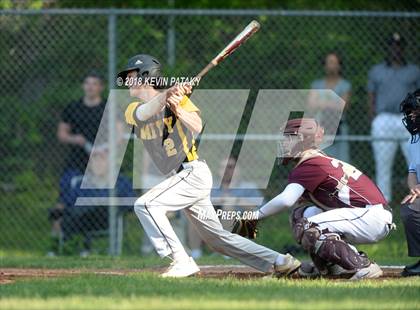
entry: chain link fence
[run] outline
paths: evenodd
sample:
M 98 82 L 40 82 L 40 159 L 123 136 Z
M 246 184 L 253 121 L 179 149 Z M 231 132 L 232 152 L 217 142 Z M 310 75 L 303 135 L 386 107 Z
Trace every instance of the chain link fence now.
M 0 252 L 46 253 L 50 252 L 75 254 L 86 251 L 116 254 L 138 254 L 142 248 L 145 254 L 149 247 L 137 219 L 129 206 L 116 208 L 94 207 L 67 216 L 71 221 L 66 223 L 63 217 L 75 197 L 81 195 L 77 181 L 84 172 L 68 173 L 69 159 L 72 149 L 57 132 L 60 122 L 68 124 L 75 118 L 91 117 L 67 106 L 84 96 L 84 91 L 95 91 L 95 80 L 91 89 L 82 89 L 84 78 L 90 71 L 94 81 L 97 74 L 104 76 L 103 99 L 107 98 L 109 89 L 114 88 L 115 74 L 131 56 L 140 53 L 150 54 L 160 59 L 168 76 L 193 76 L 253 18 L 262 24 L 260 32 L 200 82 L 199 89 L 250 89 L 232 154 L 237 156 L 259 89 L 307 89 L 313 87 L 323 88 L 326 66 L 328 54 L 332 52 L 339 56 L 341 82 L 345 80 L 341 95 L 348 99 L 345 118 L 336 141 L 338 156 L 349 161 L 373 178 L 378 174 L 371 144 L 379 142 L 377 160 L 386 173 L 380 174 L 381 184 L 395 207 L 406 190 L 406 164 L 402 150 L 397 149 L 398 143 L 406 144 L 407 136 L 387 127 L 389 122 L 383 121 L 380 129 L 393 135 L 371 135 L 372 119 L 369 115 L 368 76 L 370 69 L 390 56 L 389 46 L 386 40 L 393 34 L 404 38 L 403 58 L 408 63 L 419 63 L 420 13 L 290 11 L 204 10 L 63 10 L 1 11 L 0 64 L 3 74 L 0 84 L 1 177 L 0 186 Z M 293 241 L 287 231 L 287 215 L 265 222 L 259 242 L 278 248 Z M 120 171 L 119 188 L 97 192 L 92 195 L 118 195 L 139 196 L 142 191 L 131 189 L 133 164 L 131 141 Z M 268 188 L 261 191 L 267 199 L 273 197 L 285 185 L 287 170 L 275 168 L 274 164 Z M 414 68 L 405 82 L 411 91 L 420 84 L 418 72 Z M 175 213 L 172 220 L 179 222 L 179 235 L 187 235 L 184 219 Z M 204 119 L 221 129 L 225 124 L 217 123 L 220 118 L 203 114 Z M 215 164 L 211 168 L 216 178 L 220 178 L 219 168 Z M 80 153 L 72 159 L 83 168 Z M 64 226 L 71 230 L 63 238 Z M 154 176 L 144 175 L 144 183 Z M 280 224 L 285 234 L 276 232 Z M 86 123 L 94 124 L 95 120 L 86 119 Z M 113 223 L 107 218 L 113 212 Z M 63 191 L 72 197 L 63 197 Z

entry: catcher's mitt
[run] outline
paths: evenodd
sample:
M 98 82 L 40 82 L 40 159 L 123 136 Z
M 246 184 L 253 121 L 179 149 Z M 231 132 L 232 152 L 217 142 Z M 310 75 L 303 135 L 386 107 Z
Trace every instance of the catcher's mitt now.
M 232 231 L 232 233 L 234 233 L 249 239 L 255 239 L 257 235 L 258 230 L 257 227 L 257 220 L 236 219 L 234 223 Z

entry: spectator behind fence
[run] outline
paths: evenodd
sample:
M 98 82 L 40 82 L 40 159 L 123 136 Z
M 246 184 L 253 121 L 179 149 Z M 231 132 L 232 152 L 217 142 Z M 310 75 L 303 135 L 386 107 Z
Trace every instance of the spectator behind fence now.
M 349 105 L 351 93 L 351 83 L 342 77 L 342 68 L 343 66 L 341 58 L 337 52 L 329 52 L 325 57 L 323 64 L 324 64 L 325 76 L 312 82 L 311 89 L 330 89 L 332 90 L 345 101 L 345 110 L 349 109 Z M 327 92 L 311 92 L 309 99 L 309 107 L 316 109 L 322 109 L 323 113 L 322 115 L 335 115 L 338 113 L 328 113 L 328 110 L 332 111 L 342 109 L 336 97 Z M 346 162 L 350 162 L 349 145 L 348 141 L 336 141 L 334 144 L 325 150 L 330 156 L 337 158 Z M 345 114 L 343 114 L 337 133 L 337 135 L 344 136 L 348 135 L 349 132 L 347 123 L 345 119 Z M 317 119 L 324 128 L 326 128 L 330 122 L 329 120 L 317 115 Z M 334 132 L 331 130 L 327 130 L 327 132 Z
M 60 204 L 64 207 L 62 213 L 62 217 L 55 217 L 55 221 L 60 220 L 59 224 L 53 223 L 60 226 L 63 242 L 69 241 L 75 235 L 82 235 L 83 239 L 83 245 L 80 253 L 83 257 L 91 251 L 91 241 L 92 237 L 96 232 L 108 229 L 108 206 L 101 201 L 106 200 L 110 193 L 108 186 L 108 173 L 109 169 L 108 160 L 108 150 L 103 147 L 97 147 L 92 151 L 89 168 L 85 173 L 76 172 L 63 175 L 60 181 Z M 134 197 L 135 195 L 132 189 L 132 183 L 125 177 L 119 175 L 115 187 L 115 195 L 119 197 Z M 92 201 L 92 205 L 76 205 L 76 202 L 79 197 L 89 197 Z M 132 209 L 130 202 L 128 201 L 128 206 L 119 208 L 119 212 Z M 82 180 L 84 185 L 83 189 L 81 188 Z M 100 201 L 95 200 L 100 199 Z
M 70 179 L 75 175 L 81 175 L 85 170 L 93 143 L 97 133 L 106 104 L 101 94 L 104 88 L 102 77 L 97 73 L 92 71 L 85 76 L 82 83 L 83 97 L 76 101 L 72 102 L 66 106 L 62 113 L 58 124 L 57 135 L 59 142 L 69 146 L 69 151 L 65 160 L 61 179 Z M 50 218 L 53 222 L 52 232 L 53 244 L 54 249 L 60 236 L 61 232 L 60 220 L 64 206 L 59 202 L 56 207 L 51 209 L 49 213 Z M 48 253 L 53 254 L 55 250 Z
M 82 98 L 69 104 L 64 110 L 61 115 L 61 119 L 58 125 L 57 137 L 60 142 L 71 146 L 65 162 L 65 171 L 72 174 L 77 173 L 84 172 L 88 161 L 90 152 L 96 136 L 102 117 L 105 108 L 106 102 L 101 95 L 104 88 L 102 77 L 96 73 L 92 72 L 85 76 L 82 86 L 84 94 Z
M 420 89 L 418 89 L 412 94 L 408 94 L 401 104 L 401 110 L 404 114 L 404 124 L 412 136 L 411 140 L 408 142 L 409 156 L 409 164 L 407 181 L 409 194 L 403 199 L 401 209 L 401 217 L 404 225 L 408 248 L 408 255 L 412 257 L 420 257 Z M 403 276 L 420 276 L 420 260 L 415 263 L 405 267 L 402 273 Z
M 369 72 L 368 77 L 368 93 L 371 116 L 374 117 L 372 124 L 371 133 L 373 140 L 372 144 L 375 162 L 376 174 L 376 183 L 379 187 L 388 201 L 392 201 L 392 191 L 391 186 L 393 161 L 399 144 L 407 161 L 408 161 L 408 153 L 406 141 L 409 136 L 402 123 L 399 108 L 400 103 L 408 93 L 413 91 L 420 86 L 420 70 L 416 65 L 407 63 L 404 54 L 405 40 L 398 33 L 394 33 L 386 42 L 387 50 L 387 55 L 385 61 L 372 67 Z
M 236 165 L 236 159 L 232 157 L 221 162 L 217 177 L 218 177 L 221 182 L 220 188 L 214 188 L 211 193 L 211 199 L 216 210 L 221 210 L 225 212 L 234 211 L 239 211 L 254 210 L 256 206 L 263 202 L 258 200 L 264 196 L 262 192 L 256 188 L 258 186 L 253 183 L 241 181 L 239 184 L 231 183 L 231 179 L 234 173 L 234 171 L 239 169 Z M 202 246 L 203 242 L 194 229 L 192 224 L 191 226 L 187 220 L 188 230 L 188 243 L 191 250 L 191 256 L 194 258 L 198 258 L 202 256 Z M 219 218 L 224 230 L 232 231 L 234 219 L 228 219 L 222 214 Z M 234 179 L 240 180 L 240 171 L 236 171 L 237 177 Z

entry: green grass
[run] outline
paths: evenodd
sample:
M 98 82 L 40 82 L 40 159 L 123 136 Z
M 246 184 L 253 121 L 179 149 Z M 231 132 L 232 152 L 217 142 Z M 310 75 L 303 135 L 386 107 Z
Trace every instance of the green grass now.
M 19 278 L 16 282 L 0 286 L 0 309 L 173 309 L 337 309 L 420 309 L 420 277 L 375 281 L 352 282 L 348 281 L 316 280 L 257 279 L 243 280 L 228 277 L 224 279 L 195 278 L 179 279 L 163 279 L 149 272 L 137 273 L 123 276 L 117 275 L 101 275 L 89 273 L 88 270 L 105 268 L 126 269 L 168 265 L 168 261 L 159 259 L 155 256 L 145 257 L 116 257 L 93 256 L 88 258 L 70 257 L 61 257 L 49 258 L 38 256 L 6 256 L 2 252 L 0 267 L 39 268 L 74 268 L 81 269 L 88 272 L 83 274 L 53 278 Z M 207 256 L 197 262 L 202 265 L 211 264 L 237 264 L 237 260 L 227 260 L 220 256 Z M 394 260 L 389 264 L 396 264 L 400 261 Z
M 170 309 L 276 309 L 280 308 L 295 309 L 414 309 L 420 307 L 420 278 L 378 281 L 367 281 L 354 283 L 346 281 L 310 280 L 287 280 L 265 279 L 252 280 L 191 278 L 183 279 L 162 279 L 152 273 L 140 273 L 126 276 L 110 276 L 89 274 L 51 279 L 21 280 L 13 284 L 0 286 L 0 309 Z

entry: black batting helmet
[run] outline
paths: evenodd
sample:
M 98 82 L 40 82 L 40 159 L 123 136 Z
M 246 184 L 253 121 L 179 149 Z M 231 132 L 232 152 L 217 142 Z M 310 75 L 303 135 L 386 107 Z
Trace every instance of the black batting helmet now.
M 161 76 L 161 65 L 159 61 L 154 57 L 149 55 L 144 54 L 140 54 L 134 56 L 129 59 L 127 64 L 124 70 L 118 73 L 117 77 L 121 78 L 125 81 L 127 74 L 131 71 L 137 71 L 137 78 L 153 77 L 157 77 L 156 78 Z
M 407 95 L 400 105 L 400 110 L 404 115 L 402 121 L 407 130 L 409 131 L 412 136 L 411 143 L 414 143 L 420 140 L 420 89 L 417 89 L 415 92 L 407 94 Z

